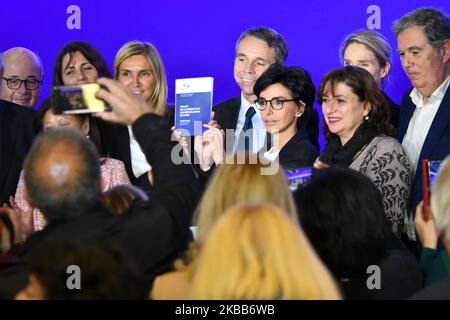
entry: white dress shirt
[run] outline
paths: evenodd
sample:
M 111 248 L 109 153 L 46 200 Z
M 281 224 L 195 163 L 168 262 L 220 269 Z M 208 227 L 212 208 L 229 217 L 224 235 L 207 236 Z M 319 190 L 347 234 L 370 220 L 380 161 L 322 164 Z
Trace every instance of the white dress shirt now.
M 146 157 L 137 141 L 134 137 L 131 125 L 127 126 L 129 132 L 130 142 L 130 151 L 132 170 L 136 178 L 137 178 L 151 169 L 150 165 L 147 161 Z
M 235 152 L 237 148 L 239 137 L 245 123 L 245 115 L 247 111 L 250 107 L 255 107 L 256 114 L 252 117 L 253 133 L 253 139 L 252 152 L 257 153 L 264 145 L 265 140 L 266 136 L 266 130 L 263 122 L 261 116 L 260 111 L 255 105 L 247 101 L 241 92 L 241 104 L 237 124 L 234 136 L 233 152 Z
M 450 83 L 450 77 L 447 78 L 433 93 L 425 105 L 423 97 L 417 89 L 415 88 L 411 91 L 410 96 L 416 108 L 411 118 L 405 135 L 402 142 L 403 149 L 408 157 L 414 171 L 413 176 L 417 169 L 420 154 L 425 140 L 433 121 Z

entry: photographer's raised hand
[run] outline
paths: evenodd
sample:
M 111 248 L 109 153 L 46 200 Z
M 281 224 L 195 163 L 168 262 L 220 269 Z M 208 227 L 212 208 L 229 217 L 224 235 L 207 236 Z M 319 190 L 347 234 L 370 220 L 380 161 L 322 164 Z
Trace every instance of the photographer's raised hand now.
M 98 83 L 107 89 L 102 88 L 96 93 L 96 97 L 104 100 L 107 104 L 111 106 L 112 110 L 111 112 L 102 112 L 94 115 L 106 121 L 117 123 L 126 124 L 131 124 L 144 114 L 152 112 L 152 107 L 141 97 L 133 93 L 118 81 L 106 78 L 98 78 Z

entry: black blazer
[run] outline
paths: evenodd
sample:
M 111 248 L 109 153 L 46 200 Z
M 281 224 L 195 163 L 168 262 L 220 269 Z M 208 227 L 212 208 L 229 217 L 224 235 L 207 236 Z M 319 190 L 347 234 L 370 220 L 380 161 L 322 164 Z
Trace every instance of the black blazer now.
M 450 154 L 450 86 L 446 92 L 426 137 L 419 157 L 419 161 L 414 178 L 411 193 L 411 207 L 414 213 L 417 205 L 422 199 L 422 186 L 421 177 L 422 173 L 421 164 L 421 159 L 442 160 Z M 409 95 L 412 89 L 404 95 L 400 111 L 400 122 L 398 132 L 398 140 L 402 141 L 406 133 L 410 121 L 415 109 L 416 108 Z
M 10 195 L 14 196 L 16 189 L 20 173 L 22 169 L 24 159 L 33 141 L 35 134 L 33 125 L 34 117 L 34 111 L 30 108 L 21 106 L 0 99 L 0 202 L 1 206 L 4 202 L 8 203 L 8 199 Z
M 390 121 L 391 123 L 395 128 L 397 130 L 399 126 L 400 110 L 400 106 L 393 101 L 383 90 L 382 92 L 386 99 L 389 105 L 390 117 Z
M 235 130 L 237 125 L 241 103 L 241 97 L 239 96 L 224 101 L 212 107 L 215 113 L 214 118 L 223 129 L 231 129 Z M 319 116 L 317 111 L 314 107 L 309 114 L 305 113 L 299 119 L 297 125 L 299 131 L 306 132 L 309 139 L 316 148 L 319 148 L 319 143 L 318 139 L 319 131 Z M 226 150 L 231 150 L 229 143 L 232 147 L 233 141 L 227 141 L 227 146 Z
M 311 143 L 306 134 L 298 130 L 297 132 L 280 151 L 278 156 L 280 164 L 285 170 L 302 168 L 303 167 L 312 167 L 315 161 L 319 155 L 318 149 Z

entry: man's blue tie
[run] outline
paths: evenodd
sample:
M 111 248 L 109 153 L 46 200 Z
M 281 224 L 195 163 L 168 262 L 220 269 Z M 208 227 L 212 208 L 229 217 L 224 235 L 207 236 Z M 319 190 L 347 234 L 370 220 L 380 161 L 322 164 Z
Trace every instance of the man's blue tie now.
M 238 150 L 242 149 L 243 146 L 245 151 L 247 151 L 251 150 L 253 144 L 252 141 L 253 134 L 254 133 L 250 132 L 250 135 L 244 135 L 249 129 L 253 129 L 252 118 L 256 113 L 256 112 L 255 108 L 251 106 L 247 111 L 245 115 L 245 122 L 241 132 L 240 135 L 238 146 Z

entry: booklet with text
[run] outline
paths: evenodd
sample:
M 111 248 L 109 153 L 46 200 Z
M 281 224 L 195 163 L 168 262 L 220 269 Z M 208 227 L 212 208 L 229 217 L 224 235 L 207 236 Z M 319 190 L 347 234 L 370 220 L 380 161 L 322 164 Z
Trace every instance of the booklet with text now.
M 176 79 L 175 91 L 176 95 L 175 100 L 175 123 L 176 129 L 181 131 L 184 136 L 190 136 L 199 135 L 207 129 L 202 126 L 211 120 L 211 115 L 213 96 L 213 77 L 203 77 L 201 78 Z

